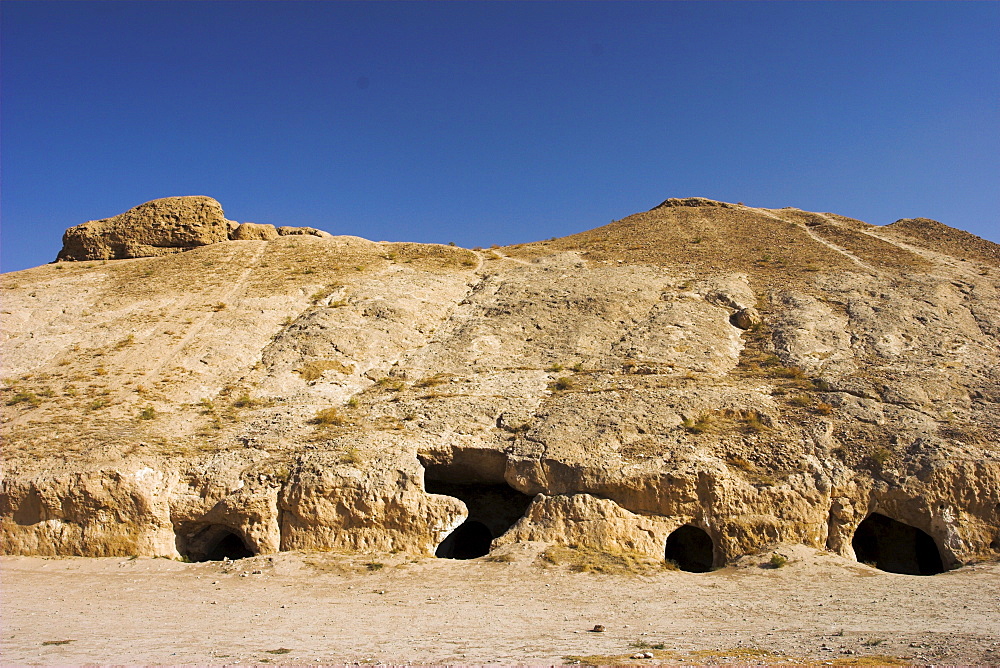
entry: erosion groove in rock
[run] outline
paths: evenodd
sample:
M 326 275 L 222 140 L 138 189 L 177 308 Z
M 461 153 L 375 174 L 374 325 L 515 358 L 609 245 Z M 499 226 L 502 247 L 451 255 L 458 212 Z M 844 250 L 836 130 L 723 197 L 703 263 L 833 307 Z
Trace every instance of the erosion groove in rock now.
M 929 574 L 1000 554 L 1000 270 L 997 245 L 922 218 L 880 228 L 832 214 L 762 209 L 698 198 L 671 199 L 648 211 L 563 239 L 488 250 L 410 243 L 379 243 L 317 230 L 227 221 L 215 199 L 189 197 L 156 200 L 112 218 L 69 229 L 60 259 L 70 261 L 3 275 L 4 455 L 0 496 L 0 545 L 6 554 L 155 555 L 210 561 L 294 549 L 388 551 L 469 559 L 522 540 L 637 553 L 699 572 L 784 543 L 806 544 L 907 574 Z

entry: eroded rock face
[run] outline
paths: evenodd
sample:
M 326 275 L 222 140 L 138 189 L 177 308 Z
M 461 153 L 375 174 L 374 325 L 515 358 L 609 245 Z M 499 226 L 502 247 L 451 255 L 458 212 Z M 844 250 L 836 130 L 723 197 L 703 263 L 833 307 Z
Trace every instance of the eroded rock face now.
M 297 235 L 308 235 L 317 236 L 323 238 L 329 238 L 334 236 L 325 231 L 310 227 L 281 226 L 277 228 L 277 233 L 282 236 Z
M 68 229 L 63 238 L 63 247 L 58 256 L 58 260 L 102 260 L 159 256 L 227 240 L 229 236 L 230 222 L 225 219 L 221 205 L 213 198 L 201 196 L 187 196 L 157 199 L 138 206 L 112 218 L 92 221 Z
M 233 240 L 256 240 L 267 241 L 278 238 L 279 234 L 274 225 L 269 224 L 247 223 L 242 223 L 235 228 L 231 233 L 229 238 Z
M 678 200 L 571 240 L 476 252 L 444 246 L 381 243 L 250 225 L 240 243 L 211 245 L 179 256 L 60 272 L 44 267 L 5 276 L 6 440 L 0 506 L 3 551 L 22 554 L 151 554 L 206 559 L 296 549 L 385 551 L 466 556 L 521 541 L 574 544 L 668 558 L 702 543 L 695 567 L 719 566 L 786 541 L 855 557 L 858 528 L 873 514 L 886 518 L 864 530 L 868 543 L 923 532 L 944 568 L 1000 554 L 1000 273 L 981 239 L 963 261 L 966 239 L 943 226 L 877 228 L 826 214 L 757 209 L 696 199 Z M 741 249 L 762 225 L 787 232 L 789 249 L 782 258 L 761 257 L 741 269 L 671 258 L 679 224 L 699 230 L 688 246 Z M 906 564 L 905 546 L 893 545 L 893 559 Z M 947 240 L 940 248 L 919 246 L 924 239 Z M 909 528 L 883 531 L 891 520 Z
M 332 239 L 330 233 L 310 227 L 275 226 L 270 224 L 242 223 L 225 219 L 221 204 L 210 197 L 198 196 L 183 196 L 153 200 L 112 218 L 92 221 L 68 229 L 64 234 L 63 247 L 56 259 L 63 261 L 98 260 L 156 257 L 228 240 L 249 241 L 271 241 L 281 236 L 306 235 Z

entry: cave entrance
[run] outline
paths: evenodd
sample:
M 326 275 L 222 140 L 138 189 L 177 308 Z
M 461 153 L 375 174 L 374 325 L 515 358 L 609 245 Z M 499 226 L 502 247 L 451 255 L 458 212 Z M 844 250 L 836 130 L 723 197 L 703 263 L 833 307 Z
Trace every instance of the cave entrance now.
M 222 525 L 210 525 L 196 531 L 186 540 L 184 546 L 178 550 L 192 562 L 221 561 L 225 559 L 236 560 L 254 556 L 255 552 L 249 548 L 241 537 L 230 528 Z
M 503 461 L 492 461 L 498 457 L 502 458 L 504 454 L 487 451 L 476 456 L 458 457 L 449 464 L 440 464 L 423 461 L 425 468 L 425 488 L 428 493 L 445 495 L 457 498 L 464 502 L 469 512 L 467 519 L 441 542 L 435 552 L 438 558 L 471 559 L 483 556 L 489 553 L 492 541 L 503 534 L 524 515 L 533 498 L 510 487 L 503 479 Z
M 492 532 L 484 523 L 474 520 L 467 520 L 450 534 L 440 544 L 434 554 L 440 558 L 463 559 L 472 559 L 488 554 L 493 538 Z
M 714 544 L 708 533 L 702 529 L 691 525 L 684 525 L 672 532 L 667 538 L 665 550 L 665 559 L 674 562 L 681 570 L 698 573 L 707 572 L 712 569 L 714 556 Z
M 932 537 L 920 529 L 903 523 L 878 513 L 872 513 L 860 524 L 855 532 L 852 544 L 858 561 L 888 572 L 911 575 L 933 575 L 944 571 L 942 560 L 937 545 Z

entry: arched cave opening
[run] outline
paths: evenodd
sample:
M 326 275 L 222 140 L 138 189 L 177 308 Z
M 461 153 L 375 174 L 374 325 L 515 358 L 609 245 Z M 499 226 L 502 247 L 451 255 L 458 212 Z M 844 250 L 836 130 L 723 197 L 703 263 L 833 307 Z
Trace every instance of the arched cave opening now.
M 236 560 L 254 556 L 255 552 L 248 547 L 242 538 L 228 527 L 221 525 L 209 525 L 195 532 L 178 546 L 178 550 L 192 562 L 221 561 L 225 559 Z
M 698 573 L 707 572 L 712 569 L 714 557 L 714 544 L 708 533 L 702 529 L 691 525 L 684 525 L 672 532 L 667 538 L 665 550 L 665 559 L 674 562 L 681 570 Z
M 488 554 L 494 537 L 488 527 L 481 522 L 474 520 L 467 520 L 444 539 L 439 545 L 434 554 L 439 558 L 462 559 L 472 559 Z
M 937 545 L 932 537 L 920 529 L 903 523 L 878 513 L 871 513 L 858 527 L 853 537 L 852 544 L 858 561 L 888 572 L 911 575 L 933 575 L 944 571 L 942 560 Z
M 493 540 L 502 535 L 522 517 L 534 498 L 517 491 L 503 481 L 503 461 L 493 461 L 498 456 L 503 457 L 502 453 L 486 452 L 470 454 L 457 453 L 449 464 L 438 464 L 421 459 L 425 467 L 425 488 L 428 493 L 452 496 L 464 502 L 469 512 L 466 521 L 448 535 L 437 547 L 435 554 L 439 558 L 472 559 L 488 554 Z

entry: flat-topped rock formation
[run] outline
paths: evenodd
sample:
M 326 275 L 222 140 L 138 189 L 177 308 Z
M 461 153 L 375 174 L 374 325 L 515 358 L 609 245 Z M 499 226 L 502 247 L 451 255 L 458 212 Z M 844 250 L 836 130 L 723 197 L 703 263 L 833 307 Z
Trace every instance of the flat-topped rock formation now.
M 73 261 L 120 259 L 161 256 L 228 240 L 270 240 L 280 235 L 309 234 L 317 236 L 331 236 L 327 233 L 314 228 L 278 227 L 269 224 L 239 223 L 225 219 L 221 204 L 212 198 L 203 196 L 183 196 L 152 200 L 111 218 L 92 221 L 70 228 L 65 232 L 58 260 Z
M 380 243 L 306 229 L 230 223 L 210 198 L 168 198 L 69 231 L 61 259 L 129 258 L 106 262 L 61 262 L 3 276 L 4 436 L 0 529 L 3 552 L 16 554 L 147 555 L 210 559 L 295 549 L 390 551 L 467 559 L 526 540 L 670 559 L 687 570 L 705 570 L 784 543 L 802 543 L 902 573 L 927 574 L 1000 555 L 1000 246 L 932 221 L 903 221 L 882 228 L 833 214 L 752 207 L 697 198 L 677 199 L 599 228 L 553 241 L 482 250 L 428 244 Z

